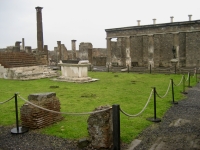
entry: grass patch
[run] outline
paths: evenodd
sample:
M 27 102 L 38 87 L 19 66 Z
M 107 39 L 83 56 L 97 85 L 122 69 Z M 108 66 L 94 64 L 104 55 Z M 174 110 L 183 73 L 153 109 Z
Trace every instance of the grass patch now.
M 10 80 L 0 79 L 0 93 L 1 95 L 0 102 L 8 99 L 14 95 L 14 93 L 19 92 L 22 97 L 27 98 L 30 93 L 55 92 L 61 103 L 61 112 L 72 112 L 76 113 L 89 112 L 93 111 L 97 107 L 107 105 L 119 104 L 124 111 L 130 114 L 138 114 L 144 106 L 152 90 L 152 87 L 156 87 L 157 93 L 162 96 L 166 93 L 170 80 L 173 79 L 174 83 L 177 84 L 181 81 L 182 75 L 177 75 L 173 74 L 169 75 L 159 74 L 153 74 L 120 73 L 102 72 L 89 72 L 89 77 L 101 79 L 99 81 L 84 84 L 63 82 L 56 82 L 49 79 L 45 79 L 25 81 Z M 76 139 L 88 136 L 87 129 L 87 123 L 88 115 L 74 116 L 64 115 L 64 120 L 49 126 L 40 130 L 43 133 L 69 139 Z M 153 94 L 151 100 L 144 112 L 140 116 L 132 118 L 126 116 L 121 113 L 121 138 L 123 142 L 131 142 L 138 134 L 152 123 L 146 120 L 146 118 L 153 117 Z M 15 124 L 15 111 L 14 100 L 0 105 L 0 125 L 6 126 Z M 170 88 L 169 92 L 164 99 L 157 98 L 157 117 L 162 118 L 167 109 L 171 106 L 172 97 Z M 182 83 L 180 86 L 174 86 L 175 100 L 176 101 L 184 98 L 184 95 L 180 93 L 183 89 Z M 192 86 L 196 84 L 196 77 L 191 77 L 190 81 Z M 19 109 L 25 102 L 19 99 L 18 103 Z

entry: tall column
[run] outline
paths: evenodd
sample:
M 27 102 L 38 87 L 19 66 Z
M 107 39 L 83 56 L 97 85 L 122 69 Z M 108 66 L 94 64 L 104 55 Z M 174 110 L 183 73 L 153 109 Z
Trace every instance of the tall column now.
M 22 50 L 25 51 L 25 45 L 24 38 L 22 38 Z
M 76 60 L 76 40 L 71 40 L 71 43 L 73 55 L 72 59 L 75 60 Z
M 36 11 L 37 25 L 37 45 L 38 51 L 43 51 L 43 34 L 42 19 L 42 11 L 43 7 L 35 7 Z
M 106 38 L 107 42 L 107 65 L 111 66 L 111 38 Z
M 62 56 L 61 51 L 61 41 L 57 41 L 57 49 L 58 59 L 58 63 L 61 59 L 61 54 Z
M 131 47 L 130 49 L 131 45 L 130 47 L 131 43 L 130 45 L 131 42 L 130 41 L 130 37 L 129 35 L 126 39 L 126 66 L 132 67 L 131 66 L 131 62 L 130 51 Z

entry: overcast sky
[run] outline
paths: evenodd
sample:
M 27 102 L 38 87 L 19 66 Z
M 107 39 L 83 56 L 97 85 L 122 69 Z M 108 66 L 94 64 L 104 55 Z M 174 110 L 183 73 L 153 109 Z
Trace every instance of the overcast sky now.
M 14 45 L 16 41 L 22 41 L 23 37 L 25 40 L 25 46 L 32 46 L 32 48 L 37 48 L 36 27 L 36 12 L 35 7 L 39 6 L 44 8 L 42 9 L 43 25 L 43 32 L 44 44 L 48 46 L 49 50 L 53 50 L 57 45 L 57 41 L 59 41 L 66 46 L 68 50 L 71 50 L 71 40 L 76 39 L 76 49 L 78 49 L 81 42 L 91 42 L 94 48 L 106 48 L 106 34 L 105 29 L 122 27 L 133 26 L 137 26 L 137 20 L 141 20 L 141 25 L 153 24 L 153 18 L 157 18 L 156 23 L 170 23 L 170 16 L 174 16 L 174 22 L 188 21 L 188 15 L 192 13 L 192 20 L 200 20 L 200 0 L 0 0 L 0 48 L 3 48 Z

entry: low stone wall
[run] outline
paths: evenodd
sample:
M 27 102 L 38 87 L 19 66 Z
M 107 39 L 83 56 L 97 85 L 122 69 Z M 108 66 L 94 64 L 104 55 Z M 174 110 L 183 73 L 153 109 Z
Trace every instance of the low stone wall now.
M 41 65 L 39 66 L 20 67 L 12 68 L 7 68 L 1 69 L 0 67 L 0 78 L 9 79 L 27 80 L 36 79 L 51 77 L 59 76 L 58 75 L 57 71 L 51 69 L 44 65 Z
M 36 107 L 30 104 L 26 103 L 20 108 L 20 110 L 22 126 L 27 127 L 32 129 L 41 128 L 42 128 L 49 125 L 59 121 L 63 119 L 63 118 L 61 115 L 61 114 L 50 112 Z M 52 92 L 50 93 L 42 93 L 30 94 L 28 98 L 28 100 L 32 103 L 41 107 L 44 108 L 55 111 L 60 112 L 60 104 L 59 100 L 56 96 L 56 93 Z

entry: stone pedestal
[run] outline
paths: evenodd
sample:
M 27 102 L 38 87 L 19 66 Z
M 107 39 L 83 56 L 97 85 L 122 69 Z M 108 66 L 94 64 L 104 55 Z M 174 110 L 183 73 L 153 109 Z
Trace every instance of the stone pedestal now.
M 90 64 L 70 64 L 64 63 L 60 63 L 57 65 L 61 66 L 61 76 L 54 80 L 62 81 L 73 82 L 89 82 L 99 80 L 97 79 L 93 79 L 90 77 L 88 77 L 88 66 L 90 66 Z

